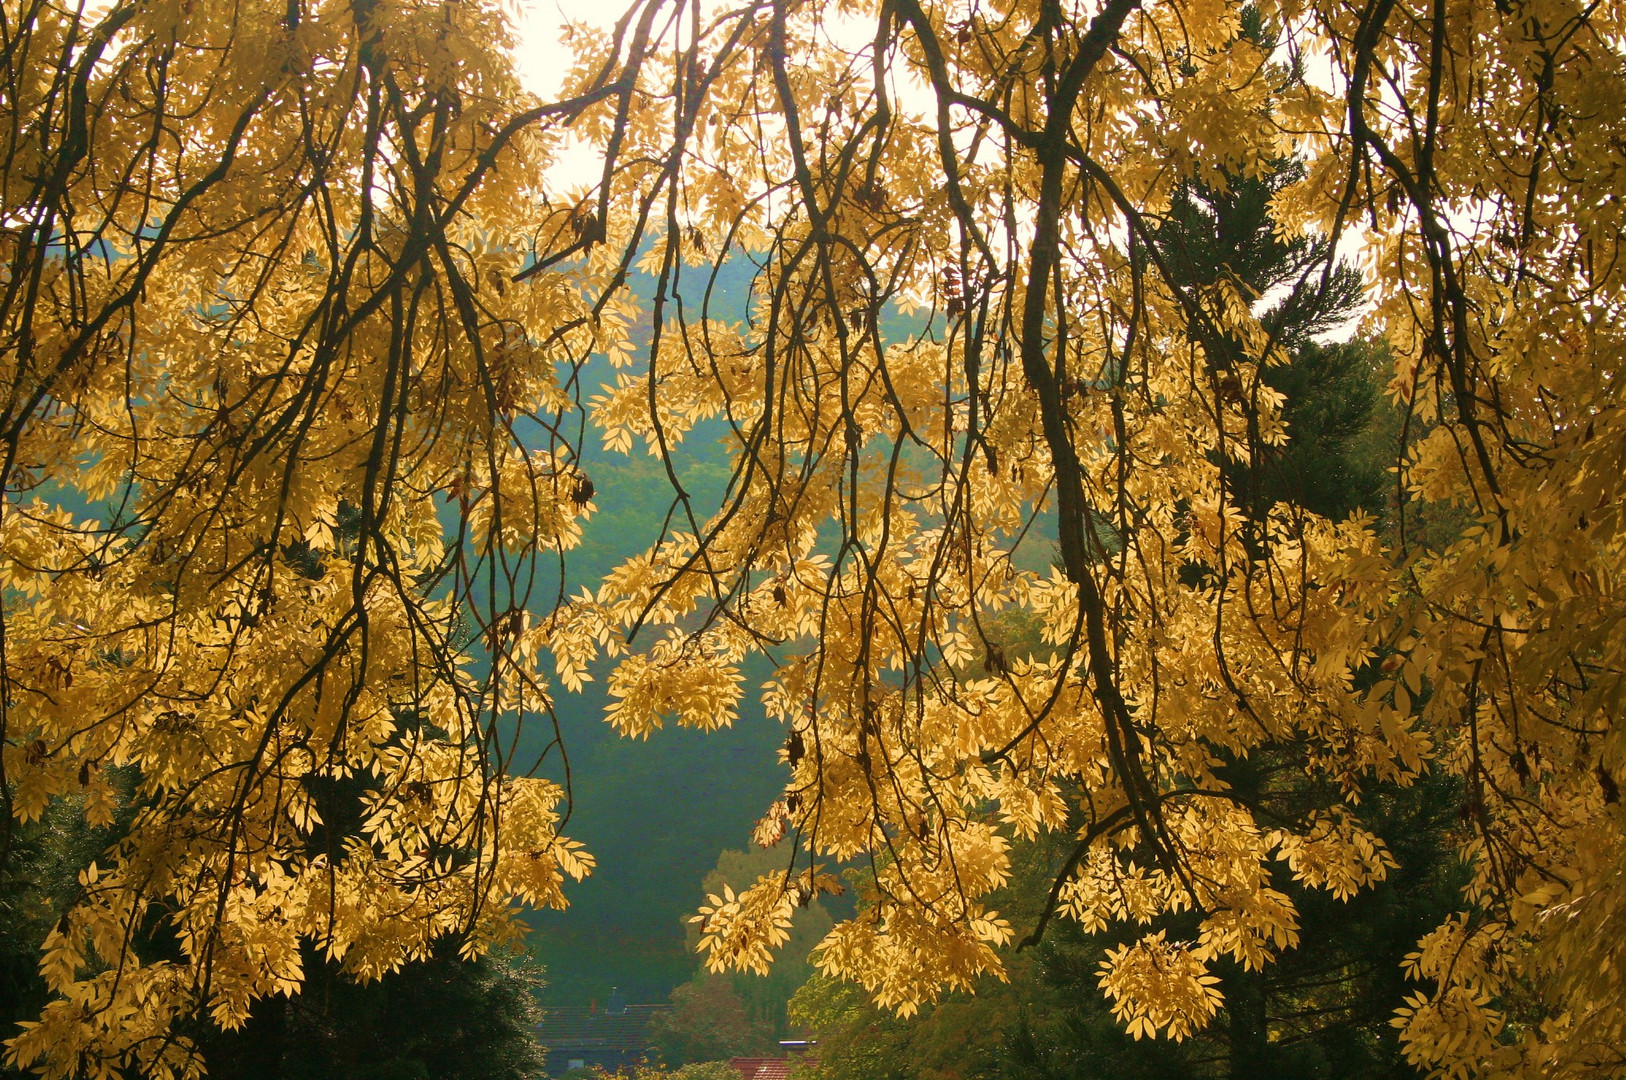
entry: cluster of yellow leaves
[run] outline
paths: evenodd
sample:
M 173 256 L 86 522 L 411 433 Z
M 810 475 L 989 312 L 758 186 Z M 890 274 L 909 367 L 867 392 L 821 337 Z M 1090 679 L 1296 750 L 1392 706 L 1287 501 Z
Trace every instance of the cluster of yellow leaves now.
M 1088 925 L 1140 925 L 1101 974 L 1117 1015 L 1138 1034 L 1193 1032 L 1221 1006 L 1208 966 L 1224 955 L 1253 969 L 1296 940 L 1297 915 L 1272 872 L 1348 897 L 1394 865 L 1359 820 L 1367 792 L 1442 767 L 1463 777 L 1468 912 L 1420 942 L 1398 1023 L 1411 1059 L 1445 1075 L 1560 1076 L 1619 1071 L 1626 1030 L 1621 608 L 1617 598 L 1626 488 L 1619 205 L 1626 160 L 1626 4 L 1569 0 L 1270 0 L 1253 8 L 1274 41 L 1250 33 L 1234 0 L 775 3 L 716 13 L 643 1 L 609 34 L 584 31 L 563 104 L 520 112 L 501 14 L 482 2 L 116 4 L 96 17 L 6 0 L 23 73 L 6 88 L 3 477 L 4 769 L 19 815 L 77 787 L 101 818 L 114 811 L 107 769 L 137 773 L 136 820 L 47 946 L 46 973 L 59 998 L 9 1052 L 53 1075 L 197 1072 L 170 1021 L 200 1008 L 230 1026 L 254 997 L 298 986 L 303 945 L 368 978 L 456 932 L 475 950 L 508 930 L 505 901 L 555 904 L 587 859 L 556 833 L 558 789 L 502 774 L 493 725 L 548 707 L 543 652 L 568 690 L 605 654 L 620 729 L 729 723 L 753 651 L 776 662 L 762 700 L 785 731 L 790 779 L 765 839 L 794 835 L 799 860 L 870 859 L 870 902 L 822 943 L 818 963 L 902 1010 L 999 969 L 1012 929 L 986 903 L 1008 877 L 1010 839 L 1055 830 L 1075 839 L 1056 905 Z M 1394 545 L 1367 522 L 1240 505 L 1230 477 L 1291 436 L 1261 372 L 1285 354 L 1236 282 L 1182 283 L 1163 263 L 1154 232 L 1182 180 L 1260 174 L 1293 155 L 1306 172 L 1272 207 L 1283 230 L 1355 239 L 1403 422 Z M 673 529 L 567 606 L 528 614 L 530 571 L 571 547 L 595 494 L 559 432 L 576 396 L 558 372 L 597 350 L 623 371 L 589 406 L 608 446 L 670 456 L 698 429 L 725 432 L 735 474 L 718 508 L 679 493 Z M 761 967 L 782 942 L 797 873 L 712 901 L 702 937 L 714 963 Z M 757 262 L 748 318 L 732 326 L 679 303 L 721 256 Z M 612 155 L 588 196 L 546 187 L 559 119 Z M 1233 763 L 1272 754 L 1292 761 L 1315 796 L 1263 821 L 1272 792 L 1239 787 Z M 633 369 L 632 303 L 611 293 L 634 264 L 656 279 L 646 368 Z M 161 903 L 182 959 L 138 964 L 123 945 Z M 1152 924 L 1197 912 L 1189 941 Z M 347 798 L 362 805 L 353 829 L 328 820 Z
M 1394 17 L 1362 99 L 1371 157 L 1381 159 L 1385 177 L 1360 180 L 1359 200 L 1372 207 L 1367 260 L 1379 326 L 1396 354 L 1390 393 L 1425 431 L 1409 446 L 1399 477 L 1419 506 L 1449 505 L 1465 524 L 1450 535 L 1410 539 L 1393 557 L 1407 575 L 1386 632 L 1397 651 L 1370 692 L 1414 712 L 1444 740 L 1442 764 L 1464 777 L 1472 913 L 1424 938 L 1409 971 L 1425 985 L 1397 1019 L 1411 1059 L 1447 1075 L 1592 1075 L 1619 1072 L 1626 1038 L 1626 985 L 1618 942 L 1626 913 L 1626 821 L 1618 793 L 1626 758 L 1619 719 L 1626 649 L 1615 582 L 1621 563 L 1622 428 L 1617 372 L 1622 359 L 1619 199 L 1626 154 L 1622 6 L 1532 2 L 1512 6 L 1434 5 L 1423 23 Z M 1327 223 L 1327 195 L 1352 160 L 1347 118 L 1335 124 L 1312 124 L 1325 155 L 1296 199 L 1297 221 Z M 1329 7 L 1321 25 L 1345 40 L 1359 32 L 1359 8 Z
M 475 956 L 517 931 L 520 905 L 563 906 L 563 883 L 588 873 L 593 861 L 559 830 L 564 790 L 507 759 L 515 725 L 551 707 L 538 656 L 545 635 L 526 608 L 537 569 L 578 543 L 593 493 L 558 425 L 573 400 L 560 379 L 595 350 L 625 339 L 631 308 L 599 300 L 619 266 L 591 244 L 575 195 L 541 183 L 574 106 L 532 101 L 512 76 L 507 18 L 494 4 L 421 2 L 172 3 L 129 0 L 81 8 L 6 0 L 0 231 L 0 601 L 3 605 L 3 776 L 9 812 L 27 822 L 64 794 L 81 792 L 92 824 L 113 822 L 126 786 L 124 837 L 82 879 L 82 894 L 44 943 L 42 970 L 55 998 L 7 1047 L 8 1061 L 50 1077 L 197 1076 L 204 1066 L 184 1031 L 198 1015 L 235 1028 L 260 996 L 298 993 L 312 959 L 365 981 L 421 956 L 444 934 Z M 535 261 L 574 249 L 578 257 L 527 276 Z
M 1180 1040 L 1207 1021 L 1216 1013 L 1223 999 L 1217 988 L 1219 977 L 1205 973 L 1205 966 L 1192 950 L 1179 943 L 1167 942 L 1162 930 L 1131 944 L 1110 950 L 1102 965 L 1100 984 L 1113 1001 L 1114 1015 L 1135 1039 L 1161 1034 Z
M 1119 628 L 1112 678 L 1145 719 L 1134 754 L 1158 791 L 1148 810 L 1113 721 L 1103 716 L 1081 653 L 1077 583 L 1038 570 L 1023 542 L 1055 483 L 1039 403 L 1008 348 L 990 340 L 979 371 L 963 332 L 884 342 L 874 327 L 886 295 L 913 304 L 940 300 L 959 225 L 934 162 L 938 137 L 1000 143 L 999 128 L 907 115 L 894 120 L 865 187 L 807 162 L 788 127 L 801 112 L 817 117 L 826 151 L 851 154 L 878 96 L 901 92 L 867 55 L 829 48 L 823 12 L 808 5 L 765 24 L 730 24 L 693 45 L 714 88 L 704 126 L 734 134 L 689 142 L 681 191 L 705 228 L 794 175 L 800 211 L 774 220 L 749 324 L 669 328 L 643 377 L 625 375 L 595 411 L 609 446 L 665 453 L 695 423 L 722 413 L 737 434 L 735 488 L 698 536 L 675 537 L 611 575 L 590 605 L 630 629 L 643 622 L 670 626 L 654 645 L 622 657 L 613 677 L 612 721 L 636 733 L 671 711 L 703 724 L 705 707 L 735 708 L 693 665 L 772 645 L 778 666 L 763 700 L 787 729 L 792 780 L 767 838 L 789 826 L 819 856 L 877 855 L 874 908 L 821 945 L 821 966 L 864 982 L 882 1002 L 904 1008 L 993 970 L 1011 929 L 978 901 L 1008 878 L 1007 837 L 1089 822 L 1088 867 L 1067 885 L 1066 909 L 1089 922 L 1202 908 L 1203 936 L 1178 951 L 1199 966 L 1222 952 L 1254 966 L 1295 938 L 1293 906 L 1268 884 L 1270 863 L 1282 857 L 1305 879 L 1342 892 L 1380 877 L 1386 864 L 1344 805 L 1335 819 L 1265 836 L 1244 806 L 1228 802 L 1212 747 L 1243 753 L 1265 740 L 1309 739 L 1353 802 L 1366 778 L 1413 776 L 1429 745 L 1403 713 L 1365 725 L 1348 700 L 1353 671 L 1373 655 L 1364 622 L 1346 617 L 1356 602 L 1384 603 L 1392 574 L 1364 527 L 1278 517 L 1271 564 L 1251 559 L 1240 513 L 1227 501 L 1216 456 L 1246 457 L 1250 427 L 1279 443 L 1279 399 L 1261 388 L 1248 403 L 1215 401 L 1190 372 L 1202 362 L 1186 335 L 1181 296 L 1154 288 L 1132 300 L 1140 280 L 1107 236 L 1068 220 L 1067 241 L 1089 255 L 1062 265 L 1067 311 L 1154 309 L 1145 355 L 1185 356 L 1111 375 L 1120 331 L 1079 328 L 1068 360 L 1086 386 L 1069 391 L 1066 420 L 1096 505 L 1135 509 L 1101 603 L 1136 612 L 1137 632 Z M 1205 168 L 1237 165 L 1275 148 L 1259 49 L 1236 43 L 1235 11 L 1192 13 L 1149 7 L 1122 33 L 1128 53 L 1151 53 L 1184 13 L 1211 38 L 1189 83 L 1161 60 L 1152 67 L 1171 82 L 1159 123 L 1146 124 L 1137 70 L 1125 64 L 1099 71 L 1090 151 L 1111 158 L 1137 202 L 1154 207 L 1181 171 L 1168 164 L 1201 148 Z M 708 908 L 703 945 L 717 962 L 759 965 L 782 934 L 784 880 Z M 954 74 L 980 93 L 1036 77 L 1041 58 L 1023 47 L 1030 13 L 975 24 Z M 1179 1035 L 1213 1012 L 1212 987 L 1171 1005 L 1129 960 L 1115 989 L 1134 1021 Z M 1025 151 L 1013 140 L 1006 151 L 970 154 L 955 179 L 970 205 L 990 204 L 1006 186 L 1038 183 Z M 1250 387 L 1270 347 L 1236 290 L 1219 287 L 1199 301 L 1256 352 L 1237 371 Z M 1148 811 L 1188 855 L 1181 875 L 1119 863 Z M 1019 656 L 991 619 L 1007 607 L 1031 612 L 1050 648 Z M 1024 284 L 986 266 L 983 303 L 997 311 L 1019 308 Z M 917 36 L 900 35 L 888 55 L 935 79 Z M 1170 588 L 1180 561 L 1216 567 L 1215 587 Z M 775 36 L 793 36 L 808 63 L 771 71 Z M 1030 94 L 1008 95 L 1013 123 L 1036 124 L 1040 107 Z M 705 602 L 727 613 L 701 633 L 689 617 Z M 956 270 L 949 313 L 964 312 L 970 291 Z M 1227 606 L 1270 610 L 1272 618 L 1225 617 Z M 981 55 L 1005 57 L 1006 73 L 977 67 Z M 804 222 L 815 211 L 842 249 Z M 948 14 L 923 13 L 945 39 Z M 1216 88 L 1225 88 L 1228 112 L 1215 119 Z M 820 541 L 836 528 L 840 552 Z
M 793 835 L 809 859 L 870 857 L 874 903 L 822 945 L 818 962 L 902 1009 L 992 971 L 1009 932 L 979 902 L 1006 877 L 1008 838 L 1061 829 L 1079 842 L 1056 894 L 1059 910 L 1096 928 L 1120 920 L 1149 928 L 1110 960 L 1102 984 L 1135 1034 L 1192 1032 L 1221 1004 L 1207 965 L 1223 954 L 1253 969 L 1296 941 L 1297 912 L 1271 881 L 1272 867 L 1343 899 L 1383 878 L 1395 859 L 1359 822 L 1365 793 L 1443 767 L 1464 777 L 1470 914 L 1419 944 L 1416 994 L 1397 1015 L 1412 1060 L 1447 1075 L 1618 1069 L 1626 1034 L 1618 931 L 1626 917 L 1620 782 L 1622 499 L 1620 185 L 1626 173 L 1626 7 L 1618 3 L 1289 0 L 1255 5 L 1270 42 L 1244 32 L 1244 5 L 1224 1 L 797 4 L 786 1 L 676 31 L 668 64 L 646 69 L 650 98 L 670 107 L 648 156 L 671 163 L 665 245 L 644 260 L 661 294 L 696 295 L 693 265 L 727 238 L 759 265 L 748 319 L 733 326 L 658 310 L 648 368 L 626 373 L 594 406 L 607 446 L 668 456 L 700 421 L 725 422 L 736 472 L 720 508 L 685 507 L 690 528 L 610 576 L 583 618 L 656 631 L 619 660 L 617 721 L 636 732 L 670 710 L 695 724 L 704 699 L 734 715 L 732 693 L 697 684 L 691 706 L 670 688 L 687 657 L 773 657 L 762 700 L 786 729 L 791 778 L 763 836 Z M 1325 521 L 1287 505 L 1250 520 L 1224 470 L 1292 437 L 1260 371 L 1284 358 L 1250 297 L 1231 281 L 1184 286 L 1166 272 L 1152 234 L 1181 179 L 1256 175 L 1296 154 L 1306 172 L 1273 206 L 1281 228 L 1355 240 L 1372 303 L 1364 327 L 1389 346 L 1404 446 L 1397 446 L 1397 543 L 1382 545 L 1371 520 Z M 788 877 L 712 905 L 704 944 L 715 962 L 759 965 L 776 938 Z M 1264 826 L 1226 763 L 1263 754 L 1289 754 L 1319 798 Z M 1201 913 L 1197 936 L 1172 942 L 1148 924 L 1182 909 Z M 926 313 L 910 333 L 882 332 L 892 309 Z M 1059 529 L 1060 569 L 1036 536 Z

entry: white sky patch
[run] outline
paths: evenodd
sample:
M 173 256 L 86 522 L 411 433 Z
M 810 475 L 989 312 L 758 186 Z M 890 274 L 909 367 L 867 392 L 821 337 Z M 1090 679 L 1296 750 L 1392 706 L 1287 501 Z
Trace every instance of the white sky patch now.
M 519 41 L 513 57 L 523 87 L 545 101 L 558 98 L 565 77 L 575 62 L 575 52 L 563 39 L 568 23 L 583 23 L 609 32 L 626 9 L 625 0 L 519 0 L 510 8 Z M 603 160 L 598 149 L 570 136 L 551 169 L 552 178 L 562 187 L 585 191 L 600 182 Z
M 516 66 L 523 86 L 544 100 L 555 99 L 576 57 L 572 47 L 563 40 L 567 24 L 576 23 L 608 33 L 638 0 L 513 0 L 511 11 L 517 31 Z M 874 39 L 875 27 L 872 17 L 860 17 L 832 6 L 816 12 L 821 43 L 854 58 L 860 69 L 868 67 L 864 57 Z M 561 186 L 585 192 L 602 181 L 603 161 L 599 147 L 568 137 L 562 153 L 556 160 L 550 175 Z M 935 98 L 929 87 L 904 65 L 889 65 L 889 89 L 895 109 L 927 116 L 935 113 Z M 727 0 L 689 0 L 699 3 L 703 25 L 739 10 Z M 667 3 L 656 24 L 668 21 L 678 5 Z
M 625 10 L 625 5 L 617 0 L 523 0 L 515 6 L 515 20 L 520 42 L 515 56 L 521 81 L 527 89 L 545 99 L 557 96 L 564 76 L 574 61 L 574 53 L 561 39 L 567 22 L 580 22 L 609 31 Z
M 523 86 L 546 100 L 558 96 L 563 78 L 576 59 L 571 46 L 562 40 L 568 23 L 578 23 L 609 32 L 636 0 L 515 0 L 513 10 L 519 41 L 515 57 Z M 1272 58 L 1285 66 L 1296 56 L 1306 81 L 1337 98 L 1346 91 L 1340 73 L 1321 41 L 1302 25 L 1284 31 Z M 820 13 L 819 26 L 824 42 L 860 60 L 874 37 L 874 21 L 847 13 L 832 5 Z M 936 117 L 935 95 L 919 73 L 895 56 L 888 69 L 890 91 L 895 109 L 922 117 Z M 602 158 L 597 147 L 573 140 L 554 167 L 555 176 L 570 188 L 589 189 L 601 180 Z M 1362 253 L 1369 241 L 1362 221 L 1355 219 L 1346 222 L 1337 247 L 1337 258 L 1363 270 Z M 1370 298 L 1345 321 L 1322 336 L 1325 340 L 1342 341 L 1354 335 L 1372 306 Z M 970 153 L 970 138 L 978 126 L 957 110 L 955 139 L 963 153 Z M 724 0 L 701 0 L 703 18 L 728 10 Z M 997 156 L 994 140 L 983 139 L 978 157 Z M 1269 308 L 1283 297 L 1272 293 L 1256 301 L 1255 309 Z

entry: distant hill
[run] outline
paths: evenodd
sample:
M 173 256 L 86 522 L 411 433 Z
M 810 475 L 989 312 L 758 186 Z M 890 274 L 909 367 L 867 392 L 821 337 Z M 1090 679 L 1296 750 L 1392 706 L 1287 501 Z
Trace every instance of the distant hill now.
M 599 862 L 593 877 L 567 890 L 572 905 L 567 911 L 535 913 L 532 948 L 548 970 L 544 1003 L 570 1005 L 606 1000 L 613 986 L 634 1004 L 659 1001 L 694 972 L 697 960 L 684 946 L 684 920 L 702 901 L 701 882 L 716 864 L 720 850 L 746 846 L 751 826 L 781 789 L 786 774 L 775 758 L 785 732 L 766 719 L 752 689 L 768 672 L 765 660 L 750 670 L 740 720 L 732 729 L 708 733 L 668 729 L 643 742 L 622 740 L 604 722 L 604 669 L 582 695 L 560 696 L 556 706 L 570 759 L 575 807 L 565 833 L 585 843 Z M 673 496 L 663 465 L 637 448 L 632 456 L 607 453 L 591 427 L 580 461 L 594 482 L 596 513 L 586 526 L 582 546 L 567 555 L 568 593 L 594 586 L 606 571 L 644 549 L 657 537 Z M 730 474 L 722 422 L 713 421 L 690 432 L 677 455 L 681 479 L 701 516 L 717 506 Z M 727 262 L 712 280 L 708 271 L 685 268 L 677 292 L 688 318 L 698 318 L 709 285 L 708 315 L 723 322 L 743 321 L 755 265 L 739 256 Z M 889 309 L 882 321 L 883 337 L 896 342 L 922 330 L 924 322 Z M 596 360 L 581 373 L 584 402 L 617 374 L 606 361 Z M 647 275 L 633 275 L 632 286 L 647 306 L 655 284 Z M 539 747 L 545 738 L 535 729 L 526 740 Z M 543 772 L 562 780 L 556 762 Z M 647 344 L 646 324 L 634 344 Z
M 532 946 L 547 970 L 546 1004 L 605 1002 L 613 986 L 634 1003 L 664 1001 L 671 988 L 691 977 L 696 959 L 685 949 L 683 920 L 700 904 L 700 884 L 723 848 L 744 846 L 753 823 L 781 788 L 785 775 L 774 756 L 784 737 L 779 725 L 767 721 L 753 694 L 742 703 L 741 720 L 732 729 L 707 733 L 668 728 L 642 743 L 622 739 L 603 722 L 605 669 L 583 694 L 558 698 L 557 710 L 570 759 L 574 808 L 565 833 L 585 843 L 599 862 L 591 879 L 568 890 L 572 905 L 567 911 L 534 913 Z M 633 456 L 607 453 L 591 428 L 580 461 L 595 483 L 597 512 L 585 527 L 583 546 L 567 555 L 569 592 L 595 585 L 604 573 L 654 541 L 673 496 L 663 465 L 638 449 Z M 700 507 L 715 507 L 730 474 L 720 423 L 693 432 L 682 449 L 682 480 Z M 753 266 L 734 259 L 720 273 L 708 307 L 712 318 L 742 320 Z M 706 276 L 687 269 L 681 289 L 689 317 L 697 317 Z M 596 361 L 583 372 L 584 400 L 614 376 L 607 362 Z M 654 282 L 640 274 L 633 283 L 647 301 Z M 562 770 L 550 762 L 543 772 L 562 780 Z M 533 729 L 526 740 L 539 747 L 543 733 Z

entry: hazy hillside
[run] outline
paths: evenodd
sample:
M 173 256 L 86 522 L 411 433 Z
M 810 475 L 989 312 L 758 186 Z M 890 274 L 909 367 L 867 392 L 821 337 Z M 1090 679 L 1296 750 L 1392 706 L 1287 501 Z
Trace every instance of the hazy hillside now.
M 566 833 L 586 843 L 599 862 L 592 878 L 571 890 L 571 909 L 534 915 L 533 948 L 548 970 L 545 1000 L 559 1004 L 603 1000 L 615 985 L 630 1002 L 664 1000 L 671 988 L 691 976 L 695 962 L 685 948 L 683 919 L 700 903 L 701 883 L 723 848 L 744 846 L 751 826 L 784 781 L 774 755 L 784 736 L 778 725 L 766 722 L 753 694 L 743 704 L 741 722 L 732 729 L 709 733 L 667 729 L 645 743 L 622 740 L 602 720 L 605 699 L 602 677 L 579 696 L 560 696 L 558 713 L 570 758 L 574 808 Z M 582 462 L 595 483 L 597 512 L 586 528 L 583 546 L 569 555 L 570 592 L 595 583 L 604 572 L 644 548 L 656 537 L 673 496 L 662 463 L 639 452 L 634 456 L 606 453 L 590 431 Z M 729 477 L 720 424 L 684 443 L 682 479 L 700 507 L 714 505 Z M 713 318 L 740 319 L 751 267 L 738 262 L 724 268 L 710 302 Z M 692 271 L 682 287 L 692 313 L 707 282 Z M 607 364 L 590 366 L 583 383 L 593 389 L 612 375 Z M 634 282 L 647 296 L 653 283 L 641 277 Z
M 605 701 L 602 678 L 580 696 L 559 698 L 559 716 L 570 758 L 575 807 L 566 834 L 586 843 L 599 862 L 590 880 L 570 890 L 570 910 L 535 914 L 533 947 L 549 972 L 545 1000 L 557 1004 L 603 1000 L 615 985 L 630 1002 L 663 1000 L 672 987 L 690 977 L 696 961 L 684 948 L 684 920 L 702 900 L 701 884 L 724 848 L 746 846 L 751 825 L 779 790 L 785 777 L 774 756 L 785 735 L 778 724 L 768 722 L 749 689 L 735 728 L 711 733 L 664 729 L 647 743 L 622 740 L 601 720 Z M 646 547 L 658 534 L 673 495 L 662 464 L 639 449 L 631 456 L 606 452 L 590 430 L 581 461 L 595 483 L 597 511 L 586 529 L 583 546 L 568 555 L 568 592 L 593 586 L 606 571 Z M 697 428 L 681 445 L 679 475 L 700 514 L 717 505 L 729 476 L 723 424 L 715 421 Z M 726 321 L 743 320 L 753 265 L 735 258 L 710 283 L 707 271 L 686 270 L 679 291 L 688 315 L 696 317 L 709 284 L 709 317 Z M 920 331 L 923 322 L 888 309 L 882 335 L 894 341 Z M 607 363 L 596 363 L 583 372 L 584 401 L 614 374 Z M 635 274 L 632 286 L 646 298 L 654 291 L 651 278 Z M 752 685 L 767 671 L 759 664 L 753 673 Z

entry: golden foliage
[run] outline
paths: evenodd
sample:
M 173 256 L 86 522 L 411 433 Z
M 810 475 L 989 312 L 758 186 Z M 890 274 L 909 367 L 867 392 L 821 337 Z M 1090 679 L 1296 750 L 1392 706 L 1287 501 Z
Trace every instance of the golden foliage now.
M 6 792 L 24 818 L 76 785 L 106 814 L 105 766 L 140 769 L 140 809 L 130 834 L 47 944 L 44 969 L 60 997 L 10 1052 L 54 1075 L 197 1072 L 171 1021 L 196 1008 L 233 1025 L 257 996 L 296 988 L 302 938 L 365 978 L 458 931 L 477 949 L 507 930 L 508 902 L 553 903 L 587 859 L 556 833 L 558 790 L 504 773 L 497 725 L 548 706 L 542 652 L 568 690 L 611 656 L 612 721 L 625 733 L 730 722 L 750 653 L 776 661 L 762 700 L 785 729 L 790 782 L 762 837 L 794 836 L 801 865 L 705 909 L 702 940 L 716 965 L 767 963 L 817 862 L 867 856 L 875 872 L 864 915 L 831 931 L 818 962 L 902 1010 L 992 972 L 1013 929 L 986 901 L 1008 879 L 1010 839 L 1058 829 L 1077 838 L 1045 913 L 1143 928 L 1104 965 L 1101 986 L 1136 1036 L 1193 1032 L 1222 1005 L 1209 968 L 1222 955 L 1254 969 L 1297 940 L 1297 915 L 1272 872 L 1345 897 L 1383 877 L 1393 858 L 1359 823 L 1365 795 L 1439 767 L 1463 777 L 1467 910 L 1420 942 L 1397 1021 L 1412 1060 L 1446 1076 L 1619 1073 L 1626 1036 L 1621 620 L 1622 486 L 1620 195 L 1626 155 L 1626 7 L 1614 0 L 1265 0 L 772 3 L 719 12 L 643 1 L 609 34 L 575 31 L 582 58 L 557 105 L 528 103 L 507 72 L 503 19 L 486 3 L 117 4 L 95 17 L 9 0 L 5 204 L 3 548 Z M 1392 543 L 1369 521 L 1239 505 L 1231 477 L 1292 435 L 1260 371 L 1286 357 L 1259 299 L 1231 280 L 1186 283 L 1169 268 L 1156 229 L 1179 183 L 1259 174 L 1296 155 L 1306 174 L 1274 200 L 1280 227 L 1357 247 L 1403 423 Z M 561 432 L 576 399 L 565 371 L 596 350 L 625 371 L 588 405 L 608 447 L 671 458 L 704 420 L 725 427 L 735 475 L 719 508 L 677 491 L 672 530 L 571 604 L 528 613 L 530 571 L 572 546 L 595 493 Z M 748 319 L 727 325 L 685 298 L 723 257 L 756 261 Z M 542 181 L 565 125 L 606 154 L 597 187 L 565 194 Z M 633 264 L 656 279 L 646 366 L 633 366 L 633 304 L 615 291 Z M 1237 790 L 1229 763 L 1269 752 L 1291 760 L 1301 780 L 1263 793 Z M 180 959 L 138 964 L 124 943 L 161 911 L 180 941 Z M 364 791 L 360 825 L 340 837 L 322 802 L 346 782 Z M 1419 540 L 1417 512 L 1443 508 L 1462 526 Z M 1196 917 L 1187 941 L 1152 925 L 1174 911 Z M 1060 566 L 1036 537 L 1055 528 Z
M 576 227 L 578 196 L 543 182 L 568 121 L 614 88 L 551 104 L 527 99 L 510 71 L 506 17 L 488 3 L 117 3 L 84 7 L 5 3 L 0 311 L 0 598 L 3 603 L 3 786 L 8 820 L 35 818 L 53 798 L 81 790 L 93 822 L 114 816 L 113 770 L 135 777 L 128 836 L 83 875 L 81 897 L 44 942 L 42 970 L 56 1000 L 8 1046 L 9 1060 L 51 1076 L 195 1076 L 201 1068 L 184 1023 L 199 1013 L 228 1029 L 244 1022 L 254 998 L 299 990 L 309 952 L 363 980 L 394 970 L 452 934 L 472 956 L 515 932 L 519 905 L 562 906 L 564 881 L 587 874 L 593 861 L 558 829 L 564 791 L 511 760 L 512 721 L 550 709 L 530 613 L 537 568 L 577 543 L 592 492 L 559 428 L 571 366 L 625 333 L 627 305 L 600 301 L 619 265 Z
M 784 3 L 673 23 L 662 63 L 644 68 L 653 137 L 641 153 L 667 163 L 665 218 L 641 265 L 657 279 L 648 369 L 626 374 L 593 408 L 607 446 L 671 456 L 702 419 L 725 420 L 736 470 L 721 507 L 678 500 L 688 525 L 610 577 L 581 617 L 640 635 L 616 674 L 633 714 L 703 725 L 733 714 L 734 700 L 687 674 L 705 656 L 726 681 L 753 650 L 776 661 L 762 700 L 786 729 L 791 780 L 762 835 L 793 834 L 806 861 L 867 856 L 875 868 L 871 904 L 820 947 L 820 965 L 902 1009 L 992 972 L 1011 930 L 984 902 L 1007 878 L 1009 838 L 1062 829 L 1078 838 L 1046 914 L 1145 927 L 1102 971 L 1102 987 L 1136 1035 L 1190 1033 L 1221 1004 L 1209 967 L 1221 955 L 1254 969 L 1297 940 L 1297 914 L 1273 872 L 1344 898 L 1384 877 L 1395 861 L 1359 820 L 1368 793 L 1440 768 L 1464 778 L 1463 848 L 1475 875 L 1465 914 L 1422 942 L 1410 970 L 1419 988 L 1396 1016 L 1412 1060 L 1448 1075 L 1611 1071 L 1623 1067 L 1621 738 L 1622 640 L 1614 583 L 1621 557 L 1620 228 L 1625 7 L 1617 3 L 1285 0 L 1248 7 L 1228 2 Z M 1293 506 L 1243 507 L 1229 478 L 1292 435 L 1260 371 L 1286 357 L 1262 299 L 1231 279 L 1193 283 L 1172 272 L 1156 231 L 1179 183 L 1260 175 L 1296 156 L 1305 172 L 1272 206 L 1283 232 L 1346 240 L 1368 281 L 1365 332 L 1388 343 L 1403 444 L 1393 447 L 1399 510 L 1382 539 L 1373 520 L 1326 521 Z M 707 909 L 711 961 L 760 966 L 779 938 L 789 875 Z M 748 319 L 726 325 L 688 299 L 724 250 L 757 263 Z M 1237 790 L 1229 763 L 1269 752 L 1302 775 L 1262 791 Z M 1193 911 L 1198 930 L 1178 942 L 1153 923 Z M 1443 539 L 1420 540 L 1419 514 L 1462 523 Z M 1054 522 L 1060 566 L 1035 541 Z

